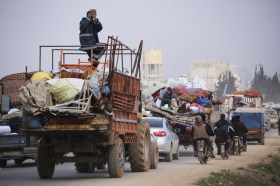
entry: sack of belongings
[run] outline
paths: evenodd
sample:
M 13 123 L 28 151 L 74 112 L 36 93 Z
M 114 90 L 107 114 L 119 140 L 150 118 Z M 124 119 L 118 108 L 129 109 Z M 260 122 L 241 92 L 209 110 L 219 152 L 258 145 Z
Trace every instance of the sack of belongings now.
M 79 91 L 68 79 L 69 78 L 60 78 L 62 79 L 57 79 L 55 83 L 51 84 L 48 80 L 49 86 L 49 88 L 51 93 L 54 97 L 58 103 L 63 103 L 71 101 L 75 98 Z M 76 80 L 80 80 L 82 79 L 78 79 Z

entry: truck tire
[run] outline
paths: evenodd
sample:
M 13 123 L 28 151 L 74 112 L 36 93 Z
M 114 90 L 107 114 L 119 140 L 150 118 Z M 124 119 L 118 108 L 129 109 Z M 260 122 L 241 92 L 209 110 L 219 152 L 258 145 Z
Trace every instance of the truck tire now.
M 137 136 L 137 143 L 133 143 L 129 145 L 129 161 L 131 165 L 131 170 L 134 172 L 141 172 L 148 171 L 150 167 L 150 159 L 151 161 L 150 154 L 150 145 L 151 141 L 150 136 L 150 130 L 147 122 L 142 121 L 138 121 L 141 123 L 138 123 Z
M 159 160 L 159 154 L 157 142 L 153 142 L 152 144 L 151 151 L 151 160 L 150 169 L 157 169 L 158 164 Z
M 124 171 L 125 157 L 125 148 L 122 139 L 118 138 L 115 143 L 114 145 L 110 146 L 109 150 L 108 165 L 108 169 L 110 177 L 115 178 L 123 177 L 122 176 Z
M 0 160 L 0 168 L 5 168 L 7 165 L 7 160 Z
M 50 147 L 44 146 L 39 144 L 38 146 L 37 153 L 37 170 L 39 175 L 41 179 L 48 179 L 52 178 L 52 177 L 54 173 L 55 166 L 55 162 L 52 161 Z
M 77 162 L 79 163 L 75 163 L 76 171 L 79 173 L 91 173 L 95 172 L 95 167 L 94 163 L 86 162 Z

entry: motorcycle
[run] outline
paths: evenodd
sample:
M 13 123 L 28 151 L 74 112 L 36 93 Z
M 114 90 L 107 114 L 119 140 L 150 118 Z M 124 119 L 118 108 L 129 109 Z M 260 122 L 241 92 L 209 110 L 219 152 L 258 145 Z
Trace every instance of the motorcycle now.
M 197 147 L 198 159 L 201 165 L 202 164 L 206 164 L 209 158 L 208 151 L 208 146 L 206 141 L 204 140 L 198 140 L 196 143 Z
M 241 153 L 241 152 L 245 151 L 243 152 L 247 151 L 246 145 L 243 145 L 243 137 L 235 136 L 234 135 L 233 142 L 233 154 L 238 155 L 242 154 Z
M 226 147 L 226 142 L 223 142 L 219 143 L 219 144 L 221 152 L 221 156 L 223 160 L 228 159 L 228 153 Z

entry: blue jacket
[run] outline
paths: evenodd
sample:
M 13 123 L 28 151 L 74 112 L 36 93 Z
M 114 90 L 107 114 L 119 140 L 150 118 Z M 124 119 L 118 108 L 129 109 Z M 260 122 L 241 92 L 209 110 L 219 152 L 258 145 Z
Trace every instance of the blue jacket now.
M 81 47 L 90 47 L 84 45 L 94 45 L 97 43 L 99 43 L 98 32 L 100 32 L 103 28 L 101 22 L 97 19 L 96 21 L 92 20 L 89 19 L 84 17 L 80 22 L 80 32 L 79 36 Z

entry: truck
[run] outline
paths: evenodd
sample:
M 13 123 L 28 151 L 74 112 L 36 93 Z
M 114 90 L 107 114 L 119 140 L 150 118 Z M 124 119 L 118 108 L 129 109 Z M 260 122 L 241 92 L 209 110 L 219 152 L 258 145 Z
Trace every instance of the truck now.
M 248 130 L 247 137 L 247 141 L 256 141 L 262 145 L 266 144 L 265 143 L 265 135 L 264 116 L 264 109 L 262 108 L 236 108 L 231 111 L 229 115 L 229 119 L 230 121 L 233 116 L 240 116 L 240 121 L 246 126 Z
M 166 118 L 170 123 L 172 127 L 174 132 L 176 133 L 179 138 L 179 145 L 183 145 L 186 150 L 193 142 L 191 134 L 191 130 L 194 123 L 194 117 L 197 115 L 205 116 L 206 122 L 211 123 L 211 115 L 213 111 L 212 105 L 219 103 L 212 97 L 213 92 L 208 90 L 197 89 L 193 90 L 189 89 L 188 91 L 185 86 L 175 86 L 171 88 L 172 92 L 174 98 L 170 99 L 171 103 L 169 107 L 167 103 L 165 106 L 156 105 L 158 104 L 156 103 L 162 99 L 156 96 L 154 97 L 158 93 L 153 93 L 153 98 L 155 99 L 147 101 L 144 109 L 147 113 L 147 116 L 162 117 Z M 196 103 L 199 98 L 199 95 L 203 95 L 203 97 L 207 97 L 207 101 L 211 100 L 211 103 L 207 104 L 207 106 L 202 106 Z
M 1 107 L 0 111 L 1 115 L 0 120 L 0 167 L 5 168 L 8 160 L 13 160 L 17 166 L 18 165 L 22 164 L 25 160 L 30 159 L 35 160 L 37 154 L 36 149 L 37 139 L 32 136 L 29 136 L 21 132 L 20 129 L 22 126 L 22 113 L 18 108 L 16 112 L 10 112 L 11 109 L 16 107 L 19 108 L 22 106 L 19 100 L 19 88 L 26 82 L 26 78 L 27 74 L 23 73 L 17 73 L 15 74 L 11 74 L 1 78 L 0 83 L 0 93 Z
M 248 129 L 248 132 L 247 137 L 248 141 L 256 141 L 261 144 L 264 145 L 265 139 L 265 132 L 268 126 L 268 124 L 265 120 L 265 108 L 263 108 L 263 99 L 259 91 L 255 90 L 238 90 L 240 91 L 235 91 L 230 95 L 228 95 L 228 106 L 225 108 L 228 108 L 228 120 L 231 121 L 232 117 L 236 115 L 240 116 L 240 119 L 245 125 Z
M 86 54 L 80 46 L 40 46 L 40 50 L 46 48 L 51 48 L 52 56 L 57 56 L 53 53 L 59 51 L 59 69 L 56 80 L 71 79 L 79 79 L 83 82 L 81 90 L 73 100 L 62 103 L 55 100 L 53 105 L 48 107 L 37 106 L 36 109 L 37 114 L 30 112 L 30 105 L 26 104 L 24 117 L 28 117 L 30 122 L 21 130 L 26 134 L 38 137 L 39 140 L 37 152 L 37 168 L 38 174 L 41 179 L 49 179 L 53 176 L 56 164 L 71 162 L 75 163 L 76 171 L 87 173 L 93 172 L 97 169 L 104 169 L 107 164 L 110 177 L 114 178 L 118 178 L 123 175 L 125 162 L 129 162 L 133 172 L 142 172 L 150 170 L 151 155 L 151 147 L 150 130 L 148 124 L 141 119 L 142 115 L 141 110 L 141 91 L 140 87 L 141 81 L 140 65 L 143 42 L 141 39 L 138 49 L 132 49 L 113 36 L 109 36 L 106 43 L 100 43 L 86 49 L 91 51 L 91 55 L 97 55 L 90 61 L 82 61 L 79 57 L 76 63 L 69 63 L 66 59 L 68 54 L 72 60 L 76 56 L 81 57 Z M 91 79 L 95 79 L 94 85 L 89 88 L 92 83 Z M 67 88 L 66 93 L 71 91 Z M 53 98 L 54 94 L 50 94 Z
M 36 138 L 23 134 L 13 133 L 15 134 L 10 134 L 0 135 L 0 167 L 4 169 L 7 165 L 7 161 L 9 160 L 13 160 L 16 165 L 18 165 L 22 164 L 25 160 L 30 159 L 35 160 L 36 156 L 37 148 L 36 149 L 37 140 Z M 9 126 L 4 120 L 0 120 L 1 126 Z M 27 144 L 32 144 L 30 145 Z

